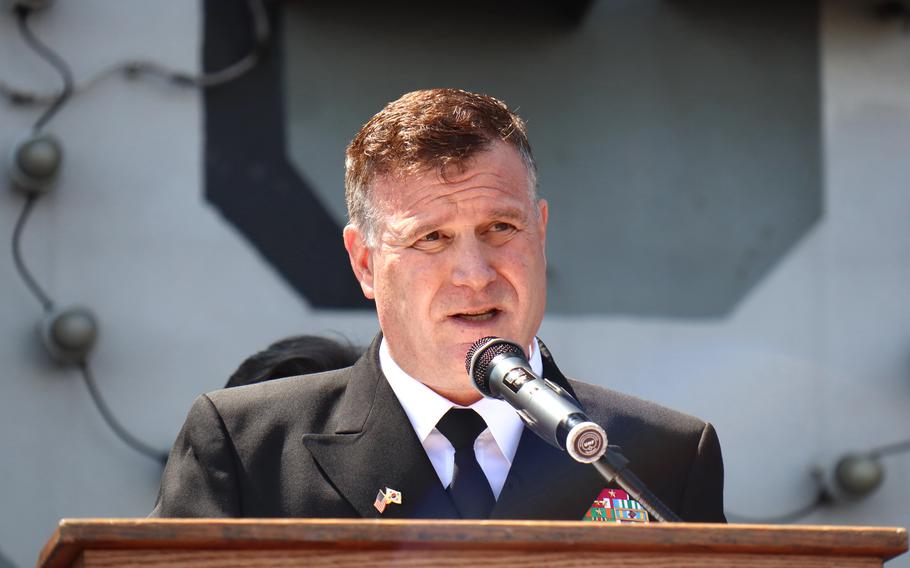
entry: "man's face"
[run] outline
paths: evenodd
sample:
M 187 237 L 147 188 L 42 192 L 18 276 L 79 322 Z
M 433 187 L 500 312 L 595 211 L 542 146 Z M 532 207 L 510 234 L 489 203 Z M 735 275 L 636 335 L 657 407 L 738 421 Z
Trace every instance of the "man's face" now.
M 345 243 L 355 273 L 367 298 L 375 299 L 380 325 L 394 359 L 406 372 L 456 403 L 468 404 L 480 398 L 464 369 L 464 356 L 472 343 L 483 336 L 498 336 L 528 347 L 542 320 L 546 301 L 545 252 L 547 202 L 531 203 L 527 172 L 517 150 L 503 143 L 497 143 L 468 161 L 465 170 L 442 180 L 435 171 L 403 179 L 385 178 L 374 182 L 372 198 L 379 218 L 375 248 L 367 247 L 359 230 L 349 225 L 344 232 Z

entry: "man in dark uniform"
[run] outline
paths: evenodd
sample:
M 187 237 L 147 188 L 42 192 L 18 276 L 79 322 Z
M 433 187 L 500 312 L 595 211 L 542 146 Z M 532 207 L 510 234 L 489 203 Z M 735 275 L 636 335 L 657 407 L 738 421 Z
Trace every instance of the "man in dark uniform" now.
M 482 397 L 464 371 L 465 352 L 478 337 L 498 336 L 525 347 L 533 370 L 573 393 L 590 417 L 606 428 L 611 444 L 620 446 L 637 474 L 657 496 L 686 521 L 723 522 L 723 469 L 719 444 L 711 424 L 633 397 L 565 378 L 536 334 L 545 310 L 547 202 L 537 197 L 536 170 L 523 121 L 495 98 L 452 89 L 411 92 L 391 103 L 364 126 L 347 149 L 345 185 L 350 222 L 343 231 L 354 274 L 367 298 L 375 300 L 381 332 L 363 357 L 351 368 L 208 393 L 196 400 L 172 450 L 153 516 L 179 516 L 582 519 L 605 485 L 596 472 L 535 437 L 506 402 Z

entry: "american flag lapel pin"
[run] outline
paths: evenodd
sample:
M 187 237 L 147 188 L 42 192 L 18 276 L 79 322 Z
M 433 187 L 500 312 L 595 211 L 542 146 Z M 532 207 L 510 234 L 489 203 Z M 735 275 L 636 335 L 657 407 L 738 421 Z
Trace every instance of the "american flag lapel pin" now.
M 376 498 L 373 505 L 380 514 L 382 514 L 386 508 L 385 495 L 384 490 L 380 489 Z
M 373 505 L 380 514 L 384 513 L 386 507 L 390 504 L 402 504 L 402 496 L 401 492 L 387 487 L 384 489 L 380 489 L 375 500 Z

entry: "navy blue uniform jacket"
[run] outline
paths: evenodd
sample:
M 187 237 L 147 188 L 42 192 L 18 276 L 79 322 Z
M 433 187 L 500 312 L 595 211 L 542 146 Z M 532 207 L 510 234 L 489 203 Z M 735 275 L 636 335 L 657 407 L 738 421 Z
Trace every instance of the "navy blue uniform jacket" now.
M 294 377 L 212 392 L 196 399 L 170 454 L 152 517 L 459 518 L 406 415 L 380 369 L 377 339 L 353 367 L 324 373 Z M 630 462 L 630 468 L 667 505 L 686 521 L 723 522 L 723 467 L 719 443 L 712 425 L 701 420 L 625 394 L 564 378 L 547 350 L 541 343 L 545 377 L 572 393 L 590 417 L 606 429 L 611 446 L 618 446 Z M 581 520 L 605 484 L 593 467 L 574 462 L 566 453 L 547 444 L 526 428 L 491 519 Z M 388 506 L 381 516 L 373 504 L 379 490 L 388 487 L 402 492 L 402 504 Z

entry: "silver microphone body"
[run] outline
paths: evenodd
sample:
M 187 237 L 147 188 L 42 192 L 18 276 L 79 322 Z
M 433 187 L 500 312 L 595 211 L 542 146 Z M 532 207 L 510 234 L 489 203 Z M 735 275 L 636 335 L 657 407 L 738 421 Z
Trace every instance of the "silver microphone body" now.
M 574 398 L 560 386 L 534 373 L 522 349 L 517 345 L 502 339 L 489 337 L 475 342 L 468 354 L 466 365 L 475 385 L 484 395 L 505 400 L 515 409 L 525 424 L 540 437 L 556 447 L 567 451 L 573 459 L 582 463 L 590 463 L 598 460 L 607 449 L 607 437 L 605 431 L 585 415 Z

